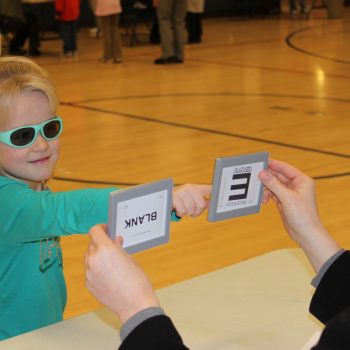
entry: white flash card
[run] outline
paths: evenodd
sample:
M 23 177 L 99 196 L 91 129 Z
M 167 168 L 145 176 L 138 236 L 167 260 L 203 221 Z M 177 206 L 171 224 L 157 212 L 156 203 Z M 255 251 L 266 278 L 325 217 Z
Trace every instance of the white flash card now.
M 112 240 L 118 235 L 123 237 L 123 248 L 129 253 L 135 253 L 168 242 L 172 207 L 172 201 L 173 179 L 166 179 L 156 182 L 137 186 L 127 189 L 112 192 L 110 196 L 109 215 L 108 232 Z
M 215 164 L 212 193 L 209 207 L 208 216 L 208 221 L 218 221 L 259 212 L 261 204 L 263 191 L 263 186 L 258 178 L 258 174 L 262 169 L 266 169 L 268 165 L 268 152 L 257 153 L 231 157 L 217 158 Z

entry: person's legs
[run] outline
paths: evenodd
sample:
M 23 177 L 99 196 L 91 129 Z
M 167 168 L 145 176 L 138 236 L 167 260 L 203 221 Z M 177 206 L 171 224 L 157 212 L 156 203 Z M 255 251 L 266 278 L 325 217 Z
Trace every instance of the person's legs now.
M 195 43 L 195 30 L 196 32 L 195 25 L 195 13 L 191 12 L 187 12 L 186 19 L 186 26 L 188 34 L 188 43 Z
M 158 23 L 158 19 L 155 11 L 154 13 L 154 17 L 152 23 L 152 25 L 150 33 L 149 42 L 153 44 L 159 44 L 160 42 L 160 36 Z
M 70 24 L 70 30 L 71 42 L 71 46 L 72 50 L 75 55 L 77 54 L 77 21 L 71 21 Z
M 198 13 L 197 16 L 197 32 L 198 42 L 202 42 L 203 29 L 202 24 L 202 13 Z
M 103 49 L 103 54 L 102 59 L 105 63 L 106 62 L 111 59 L 112 59 L 112 53 L 111 49 L 112 45 L 111 38 L 111 16 L 101 16 L 101 22 Z
M 70 33 L 70 29 L 69 22 L 61 21 L 60 21 L 59 25 L 60 31 L 60 35 L 63 42 L 63 49 L 64 55 L 68 57 L 68 56 L 72 55 L 71 40 Z
M 111 27 L 112 25 L 111 32 L 111 48 L 113 60 L 113 63 L 121 63 L 122 59 L 122 44 L 120 39 L 119 26 L 120 15 L 119 14 L 115 14 L 111 16 L 111 22 L 112 20 Z
M 17 55 L 18 54 L 20 55 L 25 53 L 25 50 L 23 50 L 23 45 L 24 47 L 25 42 L 29 35 L 29 28 L 27 22 L 21 24 L 16 32 L 9 45 L 9 54 Z
M 193 16 L 193 43 L 199 43 L 201 42 L 202 32 L 202 27 L 201 18 L 202 14 L 200 13 L 194 13 Z
M 300 2 L 301 12 L 304 13 L 307 11 L 307 1 L 305 0 L 300 0 Z
M 175 55 L 174 48 L 174 42 L 173 25 L 171 20 L 172 16 L 173 9 L 173 5 L 176 0 L 160 0 L 157 8 L 157 12 L 160 35 L 162 52 L 162 58 L 167 58 L 171 57 Z
M 173 13 L 172 20 L 173 18 L 174 38 L 174 50 L 175 56 L 181 61 L 185 60 L 184 59 L 185 38 L 184 36 L 185 28 L 185 20 L 187 9 L 187 5 L 186 0 L 175 0 L 175 4 L 173 8 Z
M 26 15 L 28 25 L 29 35 L 29 55 L 32 56 L 36 56 L 40 54 L 39 49 L 40 44 L 39 35 L 39 22 L 37 14 L 36 14 L 32 12 L 27 12 Z
M 290 7 L 290 11 L 292 12 L 297 10 L 297 0 L 289 0 Z

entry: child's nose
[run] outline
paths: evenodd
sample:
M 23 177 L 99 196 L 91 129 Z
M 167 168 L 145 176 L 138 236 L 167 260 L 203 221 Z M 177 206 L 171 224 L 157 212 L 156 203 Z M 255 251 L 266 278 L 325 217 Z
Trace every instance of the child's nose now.
M 49 146 L 47 140 L 44 138 L 43 137 L 40 132 L 39 132 L 35 141 L 33 145 L 35 151 L 41 151 L 46 150 Z

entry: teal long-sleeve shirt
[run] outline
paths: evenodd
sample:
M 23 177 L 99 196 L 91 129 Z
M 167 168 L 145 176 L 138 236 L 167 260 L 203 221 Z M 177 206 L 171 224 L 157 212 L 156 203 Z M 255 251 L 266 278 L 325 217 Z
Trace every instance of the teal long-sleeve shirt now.
M 29 188 L 27 184 L 0 175 L 0 340 L 30 331 L 62 320 L 64 310 L 66 303 L 66 287 L 63 274 L 62 253 L 60 245 L 60 236 L 86 232 L 95 224 L 108 222 L 108 216 L 109 194 L 117 188 L 97 189 L 88 189 L 55 193 L 48 190 L 40 191 L 35 191 Z M 174 211 L 171 219 L 177 221 Z
M 31 189 L 24 183 L 15 180 L 0 176 L 0 324 L 0 340 L 57 322 L 61 320 L 66 303 L 66 288 L 62 268 L 62 254 L 60 246 L 60 236 L 76 233 L 85 233 L 94 225 L 98 223 L 107 223 L 109 195 L 116 188 L 102 189 L 89 189 L 54 193 L 48 190 L 39 192 Z

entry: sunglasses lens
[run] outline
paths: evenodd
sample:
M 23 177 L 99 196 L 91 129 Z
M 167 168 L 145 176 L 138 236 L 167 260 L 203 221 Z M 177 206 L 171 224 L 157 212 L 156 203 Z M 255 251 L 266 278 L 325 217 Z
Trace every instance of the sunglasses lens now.
M 43 130 L 44 134 L 47 139 L 52 139 L 56 138 L 59 134 L 61 130 L 61 124 L 59 120 L 54 120 L 49 122 L 44 126 Z
M 35 131 L 34 128 L 29 127 L 25 127 L 15 131 L 11 134 L 10 139 L 13 145 L 21 147 L 22 146 L 28 145 L 33 139 L 35 135 Z

